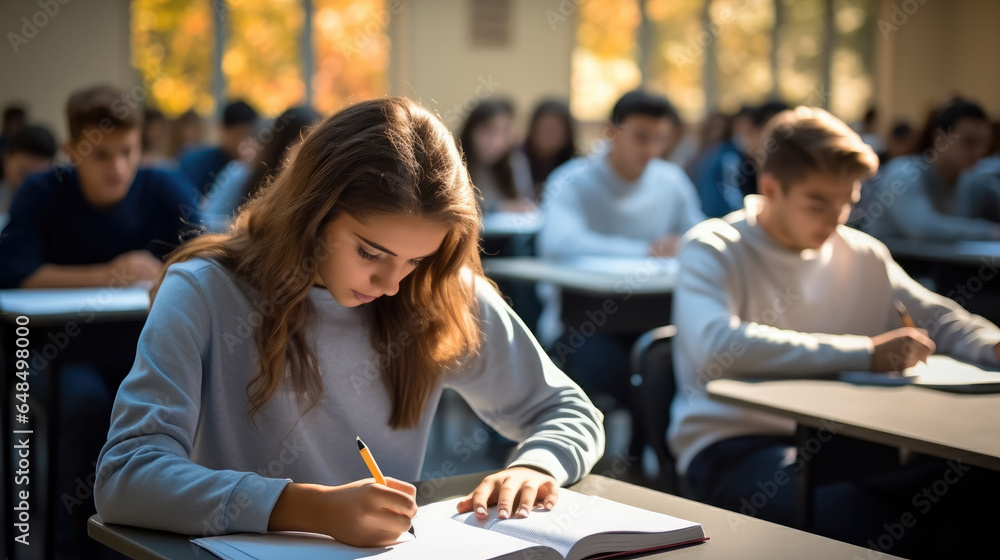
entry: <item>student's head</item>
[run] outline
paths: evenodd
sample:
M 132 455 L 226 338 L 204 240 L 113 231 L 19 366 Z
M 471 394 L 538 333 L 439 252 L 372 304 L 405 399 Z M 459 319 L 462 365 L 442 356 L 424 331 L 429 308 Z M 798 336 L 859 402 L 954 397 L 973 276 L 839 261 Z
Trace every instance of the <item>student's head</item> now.
M 512 125 L 513 121 L 513 108 L 510 102 L 502 99 L 494 99 L 481 102 L 471 112 L 463 125 L 459 139 L 467 161 L 470 167 L 480 166 L 491 167 L 507 157 L 513 145 Z
M 699 130 L 699 149 L 707 149 L 720 143 L 728 139 L 731 135 L 732 120 L 725 113 L 719 112 L 714 112 L 706 117 Z
M 81 189 L 86 199 L 94 206 L 103 207 L 114 205 L 126 196 L 135 177 L 141 156 L 142 109 L 130 101 L 122 91 L 110 86 L 101 85 L 74 92 L 66 103 L 70 137 L 65 150 L 78 171 Z
M 892 128 L 886 142 L 886 152 L 885 156 L 887 160 L 904 154 L 911 153 L 914 149 L 915 137 L 915 133 L 911 125 L 907 122 L 903 121 L 898 121 Z
M 312 108 L 305 106 L 289 108 L 280 115 L 260 134 L 261 150 L 254 163 L 245 185 L 244 198 L 249 198 L 255 195 L 258 189 L 277 174 L 284 164 L 289 154 L 289 150 L 296 146 L 304 137 L 309 128 L 313 126 L 321 120 L 321 116 Z
M 162 112 L 152 108 L 145 108 L 143 117 L 142 148 L 143 153 L 155 153 L 165 151 L 169 136 L 168 124 Z
M 258 114 L 250 105 L 243 101 L 235 101 L 225 107 L 223 113 L 220 134 L 220 147 L 225 154 L 233 159 L 239 159 L 241 145 L 252 138 L 255 132 L 259 118 Z
M 742 147 L 745 153 L 749 155 L 755 160 L 759 161 L 765 148 L 766 129 L 769 123 L 774 116 L 788 109 L 788 105 L 780 101 L 769 101 L 754 108 L 750 114 L 748 123 L 742 141 Z
M 472 279 L 482 275 L 478 249 L 480 216 L 471 183 L 453 139 L 442 122 L 418 104 L 405 98 L 383 98 L 355 104 L 329 117 L 311 130 L 291 162 L 241 210 L 228 234 L 196 237 L 172 254 L 167 264 L 197 257 L 213 257 L 246 280 L 260 294 L 262 317 L 255 331 L 259 370 L 248 387 L 250 418 L 284 385 L 286 366 L 292 373 L 293 390 L 307 394 L 314 405 L 322 385 L 314 354 L 303 329 L 312 316 L 311 290 L 315 284 L 323 285 L 339 306 L 362 306 L 366 296 L 379 296 L 361 310 L 371 326 L 371 340 L 380 358 L 370 372 L 359 372 L 359 381 L 385 383 L 391 397 L 391 427 L 413 427 L 419 419 L 431 390 L 449 366 L 478 349 L 479 340 Z
M 525 149 L 529 157 L 539 160 L 551 160 L 557 165 L 570 159 L 575 153 L 575 125 L 568 104 L 561 100 L 546 100 L 537 105 L 529 121 Z
M 20 129 L 11 136 L 3 157 L 4 178 L 11 189 L 17 189 L 28 175 L 45 170 L 53 163 L 57 150 L 56 141 L 50 131 L 42 126 L 26 125 Z
M 0 125 L 0 133 L 7 136 L 11 135 L 22 127 L 26 125 L 27 117 L 27 112 L 21 105 L 7 105 L 3 110 L 2 121 Z
M 838 226 L 846 222 L 853 204 L 858 201 L 861 181 L 873 175 L 878 167 L 878 159 L 872 149 L 846 124 L 820 108 L 799 107 L 779 114 L 772 120 L 765 133 L 767 148 L 760 163 L 759 176 L 759 189 L 766 202 L 758 218 L 762 225 L 779 243 L 794 250 L 817 249 L 824 243 Z
M 641 175 L 650 161 L 661 156 L 670 144 L 677 119 L 675 107 L 664 97 L 638 90 L 625 93 L 614 105 L 608 125 L 607 133 L 611 141 L 610 161 L 617 172 L 628 180 L 635 180 Z
M 988 152 L 990 131 L 987 117 L 983 109 L 977 104 L 960 99 L 956 99 L 932 112 L 929 117 L 922 132 L 919 148 L 920 155 L 934 164 L 952 171 L 959 172 L 972 166 Z
M 198 113 L 193 110 L 188 110 L 180 115 L 171 122 L 170 141 L 171 144 L 169 152 L 172 157 L 178 157 L 183 150 L 202 144 L 204 137 L 204 120 Z

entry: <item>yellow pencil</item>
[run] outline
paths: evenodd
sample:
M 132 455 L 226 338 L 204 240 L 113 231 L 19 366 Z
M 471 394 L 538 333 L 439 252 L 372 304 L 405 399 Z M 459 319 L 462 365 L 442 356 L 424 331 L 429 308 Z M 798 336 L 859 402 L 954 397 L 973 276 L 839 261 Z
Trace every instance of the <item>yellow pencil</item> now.
M 916 326 L 903 303 L 900 300 L 896 299 L 894 303 L 895 307 L 899 314 L 905 327 L 916 328 Z
M 370 451 L 360 437 L 356 436 L 357 444 L 361 455 L 369 470 L 376 482 L 382 485 L 388 486 L 385 478 Z M 415 531 L 411 524 L 411 526 L 408 530 L 409 533 L 415 536 Z
M 372 475 L 379 484 L 387 485 L 385 478 L 366 445 L 360 438 L 356 436 L 357 444 L 361 455 Z

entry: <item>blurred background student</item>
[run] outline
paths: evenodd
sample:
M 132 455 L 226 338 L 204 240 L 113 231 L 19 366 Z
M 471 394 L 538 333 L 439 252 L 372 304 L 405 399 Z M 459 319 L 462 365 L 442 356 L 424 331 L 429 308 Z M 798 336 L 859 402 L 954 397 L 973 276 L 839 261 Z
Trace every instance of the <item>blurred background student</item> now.
M 480 203 L 484 213 L 497 212 L 523 212 L 535 208 L 534 189 L 529 162 L 522 152 L 514 149 L 513 122 L 514 111 L 510 101 L 499 99 L 482 101 L 470 113 L 461 130 L 459 141 L 473 183 L 480 193 Z
M 545 182 L 551 172 L 560 165 L 577 155 L 575 123 L 567 103 L 561 100 L 545 100 L 537 105 L 529 121 L 526 138 L 520 149 L 529 164 L 533 189 L 532 198 L 536 201 L 541 199 Z
M 179 160 L 180 170 L 190 183 L 203 195 L 209 191 L 228 163 L 235 161 L 252 159 L 254 154 L 246 152 L 254 149 L 251 143 L 259 120 L 258 114 L 250 105 L 243 101 L 235 101 L 226 106 L 223 112 L 222 121 L 219 131 L 219 142 L 217 146 L 194 149 L 181 156 Z
M 169 154 L 170 142 L 170 124 L 160 110 L 147 107 L 144 111 L 144 116 L 142 134 L 142 155 L 139 163 L 144 167 L 155 167 L 169 169 L 176 169 L 177 161 Z
M 26 125 L 14 132 L 0 155 L 3 164 L 4 174 L 0 182 L 0 230 L 6 225 L 11 202 L 17 190 L 29 175 L 46 170 L 53 164 L 57 151 L 56 140 L 47 128 L 35 125 Z
M 262 145 L 254 162 L 245 167 L 245 172 L 227 177 L 226 167 L 220 177 L 225 180 L 211 191 L 203 200 L 202 210 L 209 230 L 221 232 L 226 229 L 236 210 L 245 202 L 255 195 L 258 189 L 271 179 L 292 156 L 291 152 L 304 136 L 308 128 L 319 122 L 321 118 L 317 112 L 309 107 L 302 106 L 288 109 L 276 118 L 267 129 L 269 133 L 260 135 Z
M 872 183 L 872 192 L 867 197 L 866 232 L 878 238 L 901 238 L 945 242 L 964 240 L 1000 240 L 1000 224 L 981 218 L 969 217 L 971 202 L 961 197 L 958 187 L 961 173 L 972 167 L 987 153 L 990 133 L 989 124 L 985 113 L 979 105 L 965 100 L 957 99 L 932 112 L 928 119 L 915 152 L 903 157 L 894 158 L 880 172 L 881 177 Z

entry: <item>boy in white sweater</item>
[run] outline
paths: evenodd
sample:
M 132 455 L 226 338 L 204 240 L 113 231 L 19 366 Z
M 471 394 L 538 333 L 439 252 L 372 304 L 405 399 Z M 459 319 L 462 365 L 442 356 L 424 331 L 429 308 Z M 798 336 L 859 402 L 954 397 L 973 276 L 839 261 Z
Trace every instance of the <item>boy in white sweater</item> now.
M 876 172 L 878 159 L 871 149 L 846 125 L 823 110 L 801 107 L 780 114 L 772 121 L 760 169 L 758 195 L 747 196 L 745 209 L 695 227 L 687 236 L 680 254 L 681 272 L 673 303 L 673 322 L 678 328 L 674 356 L 678 386 L 668 438 L 686 494 L 700 500 L 787 524 L 793 520 L 797 466 L 793 421 L 709 400 L 704 385 L 714 378 L 761 378 L 806 377 L 852 370 L 892 371 L 916 364 L 937 350 L 968 361 L 996 366 L 1000 333 L 996 326 L 967 312 L 952 301 L 927 291 L 903 272 L 881 242 L 843 225 L 860 192 L 860 181 Z M 817 493 L 816 524 L 820 532 L 864 545 L 881 533 L 883 516 L 897 504 L 853 480 Z M 850 479 L 862 466 L 866 472 L 899 469 L 895 450 L 856 442 L 836 442 L 824 446 L 838 463 L 837 472 Z M 777 485 L 763 507 L 750 501 L 762 482 L 774 480 L 779 470 L 787 484 Z M 905 328 L 893 302 L 903 302 L 919 328 Z M 934 466 L 921 465 L 920 475 Z M 912 488 L 902 493 L 909 500 Z

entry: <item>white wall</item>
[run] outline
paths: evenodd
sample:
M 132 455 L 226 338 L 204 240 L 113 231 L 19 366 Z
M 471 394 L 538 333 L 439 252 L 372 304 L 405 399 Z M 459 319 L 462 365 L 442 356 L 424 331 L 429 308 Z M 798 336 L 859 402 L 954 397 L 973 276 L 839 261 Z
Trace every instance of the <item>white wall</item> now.
M 452 130 L 456 132 L 478 96 L 489 94 L 508 97 L 514 102 L 522 123 L 538 100 L 544 96 L 569 97 L 570 81 L 570 55 L 573 47 L 575 27 L 572 14 L 564 21 L 550 21 L 545 12 L 559 13 L 560 0 L 512 0 L 512 34 L 509 46 L 504 48 L 477 48 L 470 44 L 468 25 L 470 18 L 468 0 L 417 0 L 404 3 L 392 26 L 393 56 L 390 84 L 393 94 L 413 97 L 439 112 Z
M 137 83 L 137 74 L 129 65 L 129 0 L 1 0 L 0 5 L 0 28 L 5 36 L 0 48 L 0 107 L 14 101 L 27 104 L 30 120 L 48 125 L 60 140 L 66 139 L 65 101 L 71 91 L 102 82 L 129 89 Z M 27 18 L 32 26 L 27 26 L 21 18 Z M 26 43 L 11 34 L 25 38 Z M 51 16 L 44 9 L 48 7 Z

